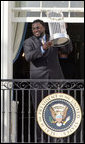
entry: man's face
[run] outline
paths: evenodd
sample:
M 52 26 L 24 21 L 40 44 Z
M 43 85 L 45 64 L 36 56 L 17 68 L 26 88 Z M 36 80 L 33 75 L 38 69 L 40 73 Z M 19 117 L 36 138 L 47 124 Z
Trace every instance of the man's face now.
M 32 24 L 32 31 L 34 36 L 38 37 L 38 38 L 43 36 L 45 33 L 45 27 L 41 24 L 39 22 L 35 22 L 37 23 Z

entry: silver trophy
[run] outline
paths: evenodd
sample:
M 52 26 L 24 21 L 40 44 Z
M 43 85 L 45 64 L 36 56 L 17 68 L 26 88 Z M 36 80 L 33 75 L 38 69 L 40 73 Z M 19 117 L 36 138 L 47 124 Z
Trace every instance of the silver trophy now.
M 48 25 L 49 27 L 50 39 L 52 42 L 53 46 L 60 45 L 60 46 L 63 45 L 67 44 L 69 41 L 69 35 L 67 34 L 66 27 L 64 20 L 63 13 L 61 12 L 51 11 L 53 12 L 49 11 L 46 13 L 46 14 L 49 20 Z

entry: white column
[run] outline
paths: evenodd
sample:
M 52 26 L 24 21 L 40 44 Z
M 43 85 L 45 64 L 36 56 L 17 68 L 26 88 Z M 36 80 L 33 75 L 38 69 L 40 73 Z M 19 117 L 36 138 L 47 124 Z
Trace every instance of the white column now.
M 11 7 L 12 1 L 1 1 L 1 79 L 12 79 L 13 71 L 13 59 L 12 61 L 13 57 L 12 42 L 11 36 L 12 32 L 11 12 Z M 6 89 L 4 97 L 4 112 L 5 110 L 4 118 L 4 142 L 9 142 L 9 126 L 10 128 L 9 124 L 10 126 L 9 121 L 9 94 Z M 3 105 L 3 98 L 1 94 L 1 111 L 3 106 L 2 103 Z M 1 116 L 1 133 L 2 131 L 2 114 Z M 2 137 L 2 134 L 1 135 Z
M 13 65 L 12 61 L 13 57 L 12 50 L 12 42 L 11 37 L 12 31 L 11 27 L 12 29 L 11 14 L 11 2 L 9 1 L 1 1 L 1 78 L 4 79 L 12 78 L 13 72 Z

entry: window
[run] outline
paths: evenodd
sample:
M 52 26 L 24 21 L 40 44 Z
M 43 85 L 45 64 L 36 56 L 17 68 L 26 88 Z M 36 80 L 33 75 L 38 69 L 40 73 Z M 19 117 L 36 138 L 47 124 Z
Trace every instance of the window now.
M 84 23 L 84 1 L 17 1 L 15 2 L 15 6 L 12 10 L 12 11 L 14 15 L 14 17 L 12 19 L 13 22 L 31 22 L 36 19 L 36 17 L 41 19 L 45 21 L 46 22 L 48 22 L 49 21 L 46 15 L 46 12 L 51 10 L 51 11 L 55 10 L 58 11 L 62 11 L 64 15 L 64 21 L 68 23 Z M 19 16 L 16 16 L 16 13 L 18 12 L 23 13 Z M 25 11 L 26 15 L 24 17 L 23 14 Z

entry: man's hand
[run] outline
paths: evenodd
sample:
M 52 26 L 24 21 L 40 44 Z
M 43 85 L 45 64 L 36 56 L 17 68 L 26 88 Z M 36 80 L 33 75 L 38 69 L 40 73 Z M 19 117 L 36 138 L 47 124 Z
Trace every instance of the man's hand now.
M 43 44 L 43 49 L 46 50 L 50 47 L 52 46 L 52 41 L 49 41 Z

